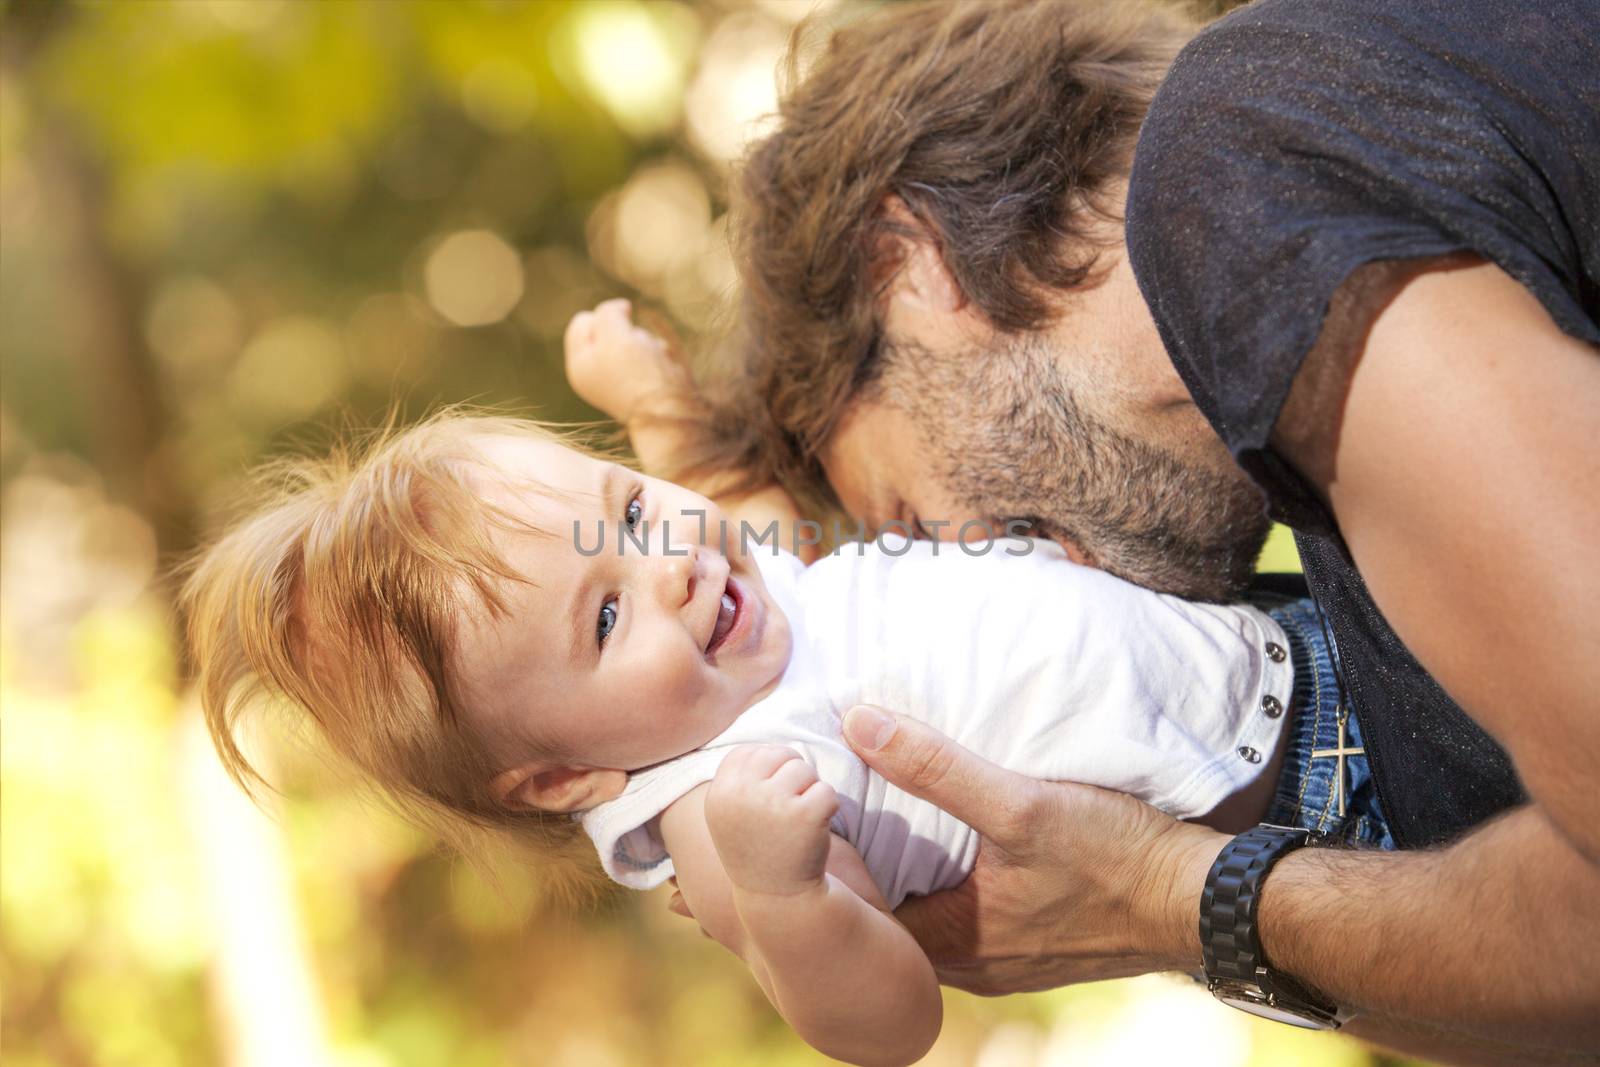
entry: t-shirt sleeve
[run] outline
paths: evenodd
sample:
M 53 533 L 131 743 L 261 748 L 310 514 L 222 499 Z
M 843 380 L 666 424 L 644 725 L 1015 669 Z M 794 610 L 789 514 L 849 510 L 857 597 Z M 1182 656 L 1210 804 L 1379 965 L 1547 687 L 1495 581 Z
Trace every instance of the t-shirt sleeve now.
M 1154 100 L 1140 137 L 1129 190 L 1126 227 L 1131 264 L 1172 360 L 1199 405 L 1237 456 L 1263 449 L 1304 357 L 1316 341 L 1332 295 L 1365 262 L 1431 257 L 1465 249 L 1487 257 L 1530 288 L 1564 331 L 1600 343 L 1593 314 L 1600 239 L 1595 203 L 1600 147 L 1600 67 L 1595 29 L 1575 22 L 1571 3 L 1530 6 L 1450 0 L 1451 5 L 1264 0 L 1210 27 L 1182 52 Z
M 723 759 L 733 750 L 729 747 L 697 750 L 653 768 L 631 774 L 623 794 L 581 814 L 580 821 L 594 844 L 604 871 L 616 882 L 631 889 L 648 890 L 657 887 L 676 873 L 663 843 L 648 830 L 648 823 L 695 787 L 713 780 Z

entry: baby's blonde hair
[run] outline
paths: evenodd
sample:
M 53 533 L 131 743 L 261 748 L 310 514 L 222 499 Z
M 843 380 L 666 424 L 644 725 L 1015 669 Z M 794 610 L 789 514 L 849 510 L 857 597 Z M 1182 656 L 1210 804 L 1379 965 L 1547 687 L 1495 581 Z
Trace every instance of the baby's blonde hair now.
M 458 618 L 473 607 L 503 614 L 502 582 L 525 580 L 508 567 L 491 543 L 491 529 L 518 521 L 483 500 L 470 475 L 487 467 L 474 443 L 493 436 L 530 437 L 597 454 L 570 432 L 528 420 L 450 410 L 404 430 L 379 430 L 366 444 L 336 446 L 326 458 L 282 460 L 262 470 L 252 511 L 194 559 L 181 594 L 200 695 L 210 733 L 225 768 L 248 794 L 267 783 L 239 744 L 240 721 L 265 698 L 283 698 L 309 715 L 332 750 L 364 774 L 401 815 L 438 836 L 480 867 L 497 839 L 539 859 L 544 885 L 568 897 L 588 895 L 604 877 L 579 823 L 566 814 L 506 809 L 489 795 L 488 783 L 502 768 L 465 722 L 452 665 Z

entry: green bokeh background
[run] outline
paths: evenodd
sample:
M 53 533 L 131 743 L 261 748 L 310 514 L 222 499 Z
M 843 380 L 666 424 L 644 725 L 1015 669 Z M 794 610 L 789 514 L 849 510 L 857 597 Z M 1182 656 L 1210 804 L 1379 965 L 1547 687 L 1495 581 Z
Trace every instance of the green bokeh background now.
M 0 806 L 0 1036 L 6 1065 L 289 1063 L 384 1065 L 811 1063 L 821 1060 L 785 1030 L 736 960 L 666 913 L 660 895 L 620 897 L 596 911 L 570 915 L 543 902 L 532 879 L 511 876 L 498 893 L 352 790 L 302 745 L 271 749 L 286 793 L 264 817 L 219 781 L 186 691 L 165 573 L 219 521 L 250 465 L 286 447 L 316 447 L 344 425 L 369 426 L 395 404 L 409 417 L 446 402 L 508 404 L 558 421 L 594 418 L 561 381 L 558 337 L 570 313 L 613 295 L 632 295 L 691 333 L 712 327 L 732 282 L 719 226 L 730 157 L 770 99 L 774 63 L 805 2 L 577 3 L 225 0 L 9 3 L 0 8 L 0 470 L 4 509 L 0 652 L 3 802 Z M 948 993 L 947 1026 L 930 1064 L 1159 1063 L 1359 1065 L 1372 1061 L 1353 1043 L 1245 1021 L 1180 980 L 1154 977 L 995 1001 Z M 1265 566 L 1294 568 L 1293 544 L 1276 536 Z

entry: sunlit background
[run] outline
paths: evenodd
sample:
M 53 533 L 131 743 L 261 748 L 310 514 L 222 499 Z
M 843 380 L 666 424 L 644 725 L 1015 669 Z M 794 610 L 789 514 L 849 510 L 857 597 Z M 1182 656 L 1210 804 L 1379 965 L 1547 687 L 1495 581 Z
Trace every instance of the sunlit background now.
M 263 748 L 287 794 L 263 815 L 223 780 L 185 689 L 165 573 L 217 520 L 250 465 L 282 448 L 325 441 L 340 424 L 368 425 L 396 400 L 409 415 L 448 401 L 508 402 L 557 420 L 594 418 L 561 380 L 558 337 L 572 312 L 619 293 L 656 308 L 688 335 L 711 328 L 733 284 L 723 221 L 729 168 L 775 102 L 775 67 L 807 3 L 290 2 L 286 0 L 9 2 L 0 7 L 0 466 L 4 505 L 0 649 L 3 755 L 0 855 L 4 1062 L 9 1065 L 562 1065 L 811 1063 L 820 1060 L 784 1028 L 736 960 L 665 910 L 661 895 L 622 897 L 594 913 L 564 914 L 515 877 L 499 893 L 351 791 L 302 745 Z M 1182 980 L 1154 977 L 997 1001 L 951 993 L 933 1064 L 1367 1064 L 1353 1044 L 1247 1021 Z M 1293 566 L 1292 546 L 1277 540 L 1271 562 Z M 857 7 L 820 5 L 824 19 L 853 17 Z

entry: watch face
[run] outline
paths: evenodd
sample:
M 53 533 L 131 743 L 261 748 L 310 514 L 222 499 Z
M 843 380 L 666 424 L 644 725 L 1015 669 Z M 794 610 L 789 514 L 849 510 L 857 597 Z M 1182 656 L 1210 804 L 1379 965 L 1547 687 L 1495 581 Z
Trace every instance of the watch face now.
M 1270 1020 L 1306 1029 L 1331 1029 L 1329 1025 L 1317 1019 L 1274 1006 L 1266 1001 L 1244 996 L 1218 993 L 1218 999 L 1222 1002 L 1245 1012 Z

